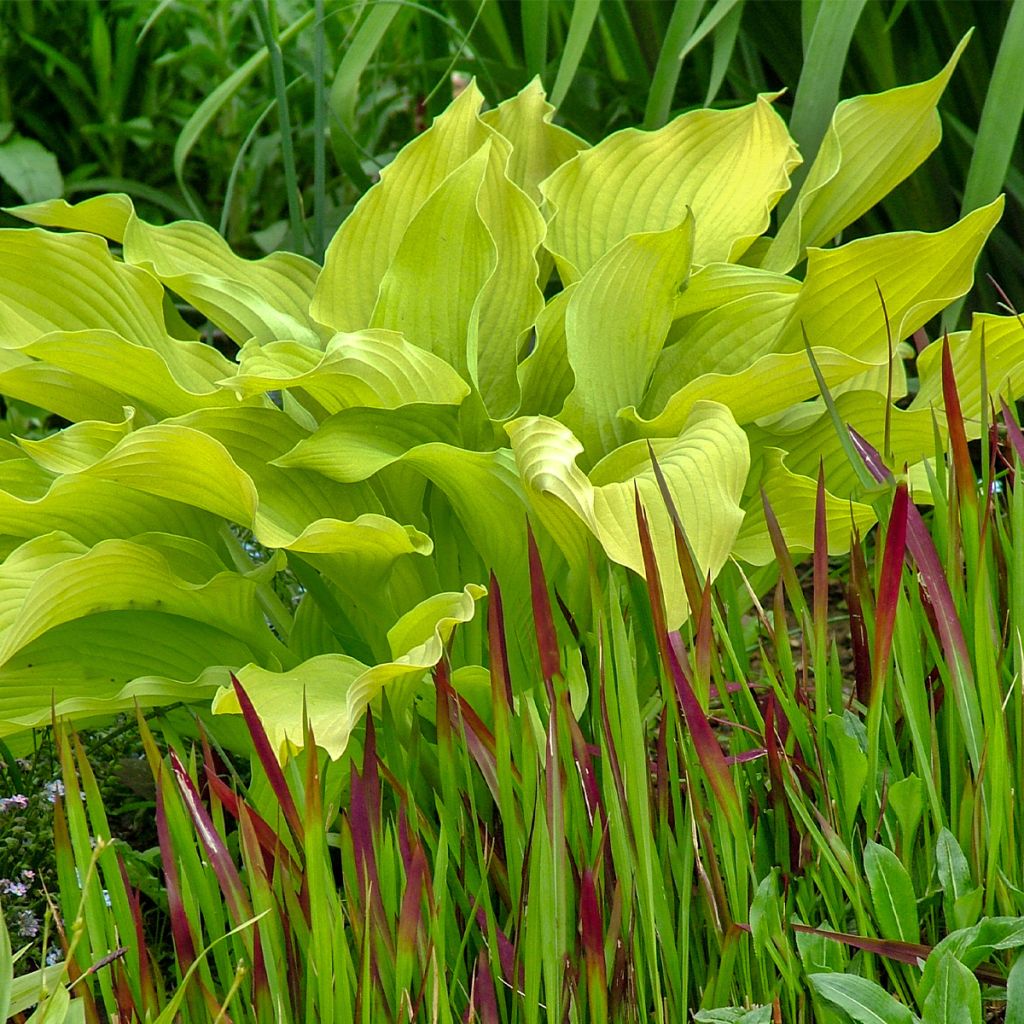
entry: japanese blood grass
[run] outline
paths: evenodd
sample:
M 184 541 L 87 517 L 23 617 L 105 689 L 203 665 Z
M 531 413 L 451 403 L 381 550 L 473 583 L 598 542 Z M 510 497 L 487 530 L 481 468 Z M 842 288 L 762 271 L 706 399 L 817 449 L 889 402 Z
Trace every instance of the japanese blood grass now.
M 746 580 L 736 566 L 701 588 L 681 518 L 672 516 L 683 578 L 691 581 L 695 613 L 680 632 L 668 629 L 654 565 L 644 580 L 606 563 L 592 566 L 593 630 L 582 631 L 551 588 L 535 546 L 529 567 L 540 676 L 513 679 L 500 585 L 492 578 L 488 606 L 489 674 L 454 672 L 442 658 L 406 741 L 400 741 L 386 700 L 339 761 L 327 760 L 308 732 L 304 748 L 282 767 L 241 684 L 234 684 L 254 750 L 249 783 L 205 737 L 162 755 L 144 722 L 139 721 L 158 792 L 157 817 L 172 948 L 153 947 L 141 926 L 141 896 L 126 883 L 83 750 L 68 733 L 60 739 L 67 797 L 55 811 L 61 888 L 56 934 L 67 950 L 67 966 L 46 976 L 46 991 L 65 989 L 87 1019 L 212 1021 L 680 1021 L 894 1022 L 980 1020 L 983 1012 L 1019 1021 L 1024 999 L 1017 949 L 1024 947 L 1024 873 L 1019 860 L 1024 763 L 1024 647 L 1024 438 L 1007 405 L 990 422 L 979 478 L 931 462 L 931 510 L 922 514 L 874 449 L 854 434 L 872 472 L 887 484 L 877 497 L 885 526 L 870 544 L 855 538 L 848 569 L 817 554 L 807 580 L 779 540 L 780 584 L 744 618 Z M 647 559 L 653 558 L 644 503 L 637 503 L 638 533 Z M 947 363 L 947 408 L 969 406 L 957 385 Z

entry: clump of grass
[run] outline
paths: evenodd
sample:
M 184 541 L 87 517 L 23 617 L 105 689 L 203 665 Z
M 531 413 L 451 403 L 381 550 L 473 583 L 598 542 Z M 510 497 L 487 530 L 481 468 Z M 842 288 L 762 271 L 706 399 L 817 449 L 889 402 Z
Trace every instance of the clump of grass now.
M 44 990 L 70 992 L 89 1020 L 392 1020 L 512 1022 L 659 1021 L 935 1021 L 1024 1012 L 1016 950 L 1024 945 L 1024 874 L 1019 859 L 1024 763 L 1024 486 L 1024 435 L 1006 404 L 984 426 L 979 474 L 968 453 L 952 367 L 947 357 L 943 381 L 953 459 L 929 464 L 926 496 L 852 431 L 851 442 L 876 480 L 883 528 L 867 543 L 855 538 L 848 571 L 830 565 L 824 543 L 824 481 L 819 489 L 817 543 L 806 580 L 764 503 L 780 569 L 774 591 L 756 600 L 736 566 L 712 584 L 700 580 L 678 516 L 675 545 L 692 612 L 682 632 L 667 630 L 646 511 L 637 498 L 636 515 L 648 583 L 608 565 L 591 568 L 592 629 L 582 630 L 551 591 L 535 546 L 530 561 L 538 675 L 511 677 L 499 580 L 491 580 L 488 616 L 489 670 L 452 672 L 441 662 L 411 722 L 397 722 L 384 699 L 340 762 L 328 762 L 309 733 L 303 750 L 281 767 L 245 692 L 235 683 L 252 744 L 251 778 L 201 730 L 191 745 L 175 739 L 164 754 L 142 718 L 138 725 L 157 791 L 156 821 L 172 956 L 149 944 L 142 895 L 128 883 L 88 759 L 74 734 L 58 734 L 65 793 L 55 811 L 60 908 L 51 923 L 68 960 Z

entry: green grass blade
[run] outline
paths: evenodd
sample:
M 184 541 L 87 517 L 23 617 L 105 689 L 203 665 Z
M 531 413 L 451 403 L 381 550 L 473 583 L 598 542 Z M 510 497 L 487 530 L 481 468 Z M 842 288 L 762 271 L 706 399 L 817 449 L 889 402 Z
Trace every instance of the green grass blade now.
M 520 12 L 526 68 L 530 76 L 543 76 L 547 62 L 549 13 L 549 0 L 533 0 L 520 6 Z
M 1024 0 L 1014 0 L 1003 34 L 981 115 L 977 137 L 973 150 L 961 207 L 961 217 L 993 200 L 1003 188 L 1008 175 L 1024 118 L 1024 90 L 1021 86 L 1021 66 L 1024 59 Z M 943 318 L 944 328 L 952 330 L 958 322 L 965 299 L 961 298 L 946 311 Z
M 578 69 L 599 12 L 600 0 L 577 0 L 573 7 L 567 39 L 552 91 L 550 102 L 556 107 L 560 106 L 566 96 Z
M 312 238 L 313 258 L 319 263 L 323 264 L 326 242 L 325 214 L 326 204 L 326 130 L 327 100 L 324 87 L 326 48 L 324 23 L 325 17 L 324 0 L 315 0 L 315 11 L 316 15 L 313 62 L 314 107 L 313 172 L 313 213 Z
M 173 155 L 173 168 L 180 187 L 194 216 L 204 219 L 199 204 L 185 183 L 184 170 L 189 154 L 202 134 L 221 110 L 244 86 L 269 58 L 269 50 L 264 46 L 220 84 L 199 106 L 184 125 L 175 144 Z M 279 47 L 295 36 L 313 20 L 316 11 L 309 10 L 276 36 Z
M 272 27 L 271 10 L 269 0 L 261 0 L 256 6 L 256 13 L 265 45 L 269 52 L 274 93 L 277 101 L 281 141 L 281 154 L 283 164 L 293 250 L 301 253 L 304 249 L 304 231 L 293 143 L 282 52 Z
M 801 184 L 813 161 L 839 99 L 839 89 L 848 49 L 866 0 L 849 0 L 844 3 L 822 3 L 818 9 L 795 94 L 789 130 L 800 148 L 804 163 L 793 172 L 791 189 L 780 204 L 780 216 L 784 216 L 792 205 Z
M 691 39 L 703 6 L 703 0 L 676 0 L 656 66 L 648 97 L 643 124 L 644 129 L 652 130 L 661 127 L 667 122 L 680 72 L 684 48 Z

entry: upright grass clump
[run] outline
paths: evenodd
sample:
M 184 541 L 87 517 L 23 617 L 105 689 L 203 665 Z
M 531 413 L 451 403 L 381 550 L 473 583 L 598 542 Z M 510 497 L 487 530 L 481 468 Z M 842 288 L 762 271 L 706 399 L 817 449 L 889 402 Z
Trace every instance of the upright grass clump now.
M 780 541 L 781 581 L 765 599 L 751 598 L 738 567 L 701 584 L 682 519 L 671 513 L 678 563 L 695 612 L 680 631 L 668 628 L 645 502 L 634 499 L 647 580 L 604 562 L 590 566 L 593 630 L 582 631 L 551 584 L 532 538 L 528 570 L 538 676 L 514 678 L 500 583 L 490 580 L 487 616 L 489 671 L 466 674 L 441 657 L 405 734 L 383 696 L 340 760 L 327 759 L 307 725 L 305 744 L 282 762 L 241 682 L 232 683 L 253 746 L 251 765 L 239 765 L 201 729 L 189 744 L 169 730 L 165 757 L 144 719 L 139 722 L 157 790 L 157 826 L 170 941 L 159 946 L 143 927 L 143 897 L 126 881 L 83 750 L 66 731 L 59 740 L 67 797 L 55 809 L 61 898 L 53 932 L 67 953 L 64 967 L 34 979 L 53 1000 L 64 990 L 90 1019 L 272 1020 L 676 1021 L 934 1021 L 1022 1013 L 1019 962 L 1013 951 L 1024 946 L 1024 878 L 1016 857 L 1024 709 L 1020 688 L 1024 437 L 1008 405 L 991 416 L 977 481 L 965 446 L 929 463 L 931 510 L 920 512 L 921 486 L 894 476 L 876 450 L 853 430 L 851 439 L 878 480 L 881 532 L 871 544 L 854 539 L 848 572 L 831 566 L 819 545 L 807 578 Z M 967 404 L 948 359 L 944 377 L 953 438 Z

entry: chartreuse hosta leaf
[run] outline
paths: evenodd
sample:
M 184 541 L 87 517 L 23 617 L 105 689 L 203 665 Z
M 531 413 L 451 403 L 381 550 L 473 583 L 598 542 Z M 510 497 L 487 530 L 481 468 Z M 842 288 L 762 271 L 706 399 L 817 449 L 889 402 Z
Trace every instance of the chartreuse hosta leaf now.
M 548 103 L 539 78 L 534 78 L 519 94 L 481 115 L 481 120 L 492 127 L 512 145 L 507 168 L 508 177 L 539 206 L 542 200 L 539 184 L 578 152 L 589 147 L 587 143 L 562 127 L 552 124 L 555 107 Z
M 641 398 L 672 320 L 676 296 L 688 274 L 692 250 L 693 218 L 687 213 L 679 224 L 665 231 L 629 235 L 608 252 L 581 278 L 565 308 L 565 330 L 567 357 L 576 381 L 560 417 L 579 436 L 590 464 L 625 441 L 626 425 L 619 417 L 619 410 Z
M 676 304 L 684 314 L 683 327 L 674 329 L 675 341 L 660 354 L 643 406 L 645 417 L 628 408 L 624 414 L 648 437 L 677 431 L 697 399 L 709 399 L 727 404 L 741 424 L 781 411 L 818 394 L 818 384 L 804 350 L 804 331 L 815 349 L 815 357 L 830 390 L 856 380 L 861 388 L 868 376 L 889 363 L 889 338 L 878 292 L 884 296 L 893 343 L 900 342 L 970 287 L 976 256 L 1000 216 L 1001 199 L 940 232 L 894 234 L 855 241 L 836 249 L 811 251 L 805 281 L 795 290 L 790 278 L 752 274 L 733 278 L 720 272 L 698 274 Z M 703 291 L 728 300 L 704 311 Z M 883 389 L 885 376 L 873 377 Z
M 530 188 L 529 177 L 568 153 L 563 135 L 552 149 L 551 126 L 544 123 L 545 110 L 526 95 L 496 119 L 513 123 L 516 135 L 540 144 L 538 155 L 519 154 L 525 162 L 512 166 L 513 144 L 478 116 L 483 96 L 471 85 L 423 136 L 400 154 L 338 232 L 329 249 L 312 308 L 317 319 L 346 332 L 370 325 L 401 330 L 410 341 L 442 356 L 477 386 L 491 415 L 508 416 L 518 405 L 516 367 L 520 343 L 542 306 L 537 255 L 546 228 L 537 205 L 510 175 L 515 174 Z M 522 120 L 532 112 L 539 119 L 532 132 L 523 133 Z
M 544 235 L 544 222 L 534 203 L 505 174 L 511 145 L 497 135 L 487 140 L 428 196 L 411 220 L 381 280 L 369 325 L 401 331 L 416 344 L 438 355 L 476 385 L 493 416 L 508 416 L 519 402 L 516 369 L 520 341 L 544 304 L 537 282 L 539 270 L 535 255 Z M 348 253 L 348 259 L 358 259 L 358 253 Z
M 646 132 L 631 128 L 616 133 L 562 165 L 541 186 L 548 208 L 549 230 L 545 245 L 554 254 L 562 278 L 567 284 L 590 270 L 606 253 L 632 233 L 664 231 L 681 223 L 691 211 L 696 224 L 692 260 L 697 264 L 737 260 L 768 225 L 771 209 L 788 187 L 789 172 L 800 160 L 783 122 L 770 106 L 772 97 L 762 96 L 750 105 L 727 111 L 698 110 L 680 116 L 658 131 Z
M 120 194 L 94 198 L 72 206 L 62 199 L 15 208 L 11 212 L 33 223 L 96 233 L 121 243 L 125 263 L 142 266 L 173 291 L 191 303 L 240 345 L 251 338 L 264 342 L 279 339 L 294 339 L 316 346 L 321 343 L 322 329 L 310 318 L 309 307 L 319 270 L 313 262 L 292 253 L 278 252 L 253 262 L 235 255 L 212 227 L 198 222 L 182 221 L 158 227 L 137 218 L 130 198 Z
M 941 123 L 936 107 L 967 42 L 966 36 L 941 72 L 925 82 L 876 94 L 849 99 L 839 103 L 810 171 L 788 216 L 761 262 L 765 269 L 787 272 L 802 260 L 808 247 L 824 245 L 874 205 L 914 171 L 937 146 L 941 138 Z
M 745 503 L 746 513 L 733 548 L 736 557 L 756 565 L 769 564 L 776 556 L 767 531 L 760 491 L 762 487 L 775 513 L 787 544 L 793 552 L 811 552 L 814 547 L 814 530 L 817 486 L 811 476 L 791 472 L 783 463 L 783 451 L 776 449 L 765 449 L 760 452 L 758 486 L 748 489 Z M 863 533 L 876 521 L 872 506 L 837 496 L 829 490 L 826 494 L 826 521 L 829 553 L 837 554 L 848 551 L 851 531 L 854 527 Z
M 315 657 L 286 672 L 275 672 L 248 664 L 237 675 L 267 728 L 268 736 L 282 759 L 304 746 L 304 720 L 308 720 L 317 741 L 332 757 L 340 757 L 354 728 L 361 722 L 367 706 L 387 688 L 389 696 L 398 696 L 416 682 L 443 657 L 446 642 L 457 624 L 469 621 L 475 613 L 475 602 L 487 593 L 483 587 L 469 583 L 461 593 L 443 593 L 426 600 L 402 617 L 387 634 L 393 660 L 371 667 L 343 654 L 326 654 Z M 240 709 L 233 688 L 224 686 L 218 693 L 212 706 L 217 713 L 238 713 Z
M 1024 327 L 1018 317 L 975 314 L 970 331 L 949 335 L 950 351 L 966 428 L 970 437 L 980 437 L 983 394 L 982 389 L 983 369 L 989 395 L 1000 394 L 1019 398 L 1024 392 Z M 943 404 L 941 376 L 941 343 L 935 342 L 927 347 L 917 360 L 921 386 L 909 409 L 924 411 Z
M 536 516 L 563 550 L 570 564 L 585 564 L 586 536 L 594 536 L 609 558 L 643 575 L 643 557 L 633 515 L 635 486 L 648 511 L 657 556 L 663 575 L 670 624 L 675 627 L 687 616 L 687 606 L 681 578 L 672 568 L 676 563 L 673 528 L 658 488 L 646 441 L 637 441 L 615 450 L 586 474 L 575 463 L 582 450 L 580 442 L 562 423 L 544 416 L 515 419 L 507 427 L 516 461 Z M 713 403 L 698 404 L 678 438 L 653 440 L 652 446 L 702 572 L 717 575 L 733 547 L 744 515 L 739 503 L 749 466 L 748 440 L 725 407 Z
M 414 404 L 459 405 L 471 389 L 447 362 L 405 340 L 400 334 L 383 330 L 366 330 L 362 332 L 332 336 L 323 353 L 294 342 L 285 341 L 262 345 L 252 341 L 240 350 L 238 373 L 222 383 L 245 398 L 275 390 L 299 389 L 314 400 L 327 415 L 349 408 L 393 409 Z
M 130 706 L 132 697 L 120 691 L 137 676 L 174 670 L 178 682 L 189 683 L 221 653 L 248 653 L 248 657 L 273 666 L 289 660 L 287 649 L 268 631 L 255 599 L 256 582 L 226 571 L 212 551 L 198 542 L 184 543 L 168 535 L 150 534 L 133 541 L 111 539 L 90 548 L 65 533 L 53 532 L 31 538 L 9 555 L 0 570 L 0 733 L 13 721 L 45 724 L 53 700 L 62 714 L 64 701 L 89 695 L 91 711 Z M 146 622 L 146 631 L 122 639 L 132 651 L 104 650 L 102 636 L 114 616 L 133 616 L 136 627 Z M 65 666 L 68 653 L 84 642 L 95 625 L 93 651 L 70 681 L 53 673 L 54 662 Z M 163 645 L 210 643 L 203 657 L 167 657 Z M 143 634 L 145 651 L 135 651 Z M 132 675 L 122 671 L 125 664 L 133 665 Z M 82 687 L 65 685 L 77 679 Z

